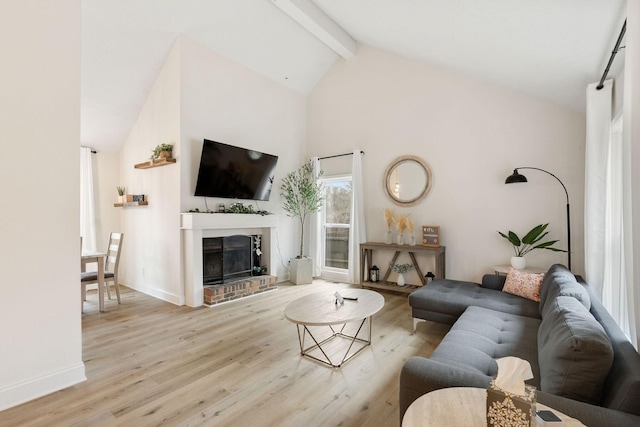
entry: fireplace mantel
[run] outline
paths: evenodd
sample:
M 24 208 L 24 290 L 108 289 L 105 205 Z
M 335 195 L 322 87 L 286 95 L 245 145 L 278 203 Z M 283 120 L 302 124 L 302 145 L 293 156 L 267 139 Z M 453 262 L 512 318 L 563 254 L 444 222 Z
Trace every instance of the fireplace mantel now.
M 239 234 L 247 235 L 262 234 L 262 264 L 267 265 L 269 274 L 275 275 L 277 266 L 275 256 L 277 250 L 276 246 L 275 232 L 278 222 L 278 217 L 274 215 L 236 214 L 220 213 L 182 213 L 181 218 L 181 228 L 183 236 L 183 274 L 185 303 L 192 307 L 203 306 L 203 276 L 202 253 L 202 239 L 208 237 L 221 237 Z

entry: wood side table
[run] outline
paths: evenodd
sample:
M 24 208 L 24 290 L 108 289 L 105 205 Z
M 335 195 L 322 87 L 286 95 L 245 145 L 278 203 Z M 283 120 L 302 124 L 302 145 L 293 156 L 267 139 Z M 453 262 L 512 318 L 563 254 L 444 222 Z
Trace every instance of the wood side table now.
M 487 427 L 486 410 L 486 389 L 467 387 L 454 387 L 436 390 L 422 396 L 413 402 L 405 413 L 402 423 L 402 427 Z M 586 427 L 581 422 L 545 405 L 537 403 L 535 408 L 543 410 L 551 410 L 564 421 L 560 424 L 564 427 Z M 544 427 L 543 423 L 537 416 L 533 424 L 537 427 Z
M 497 265 L 492 267 L 492 269 L 495 273 L 497 275 L 507 275 L 510 267 L 512 267 L 509 265 Z M 546 273 L 548 269 L 544 269 L 535 267 L 529 267 L 527 268 L 518 270 L 518 271 L 528 273 Z
M 445 260 L 446 250 L 445 246 L 435 247 L 430 247 L 418 245 L 407 245 L 389 244 L 378 242 L 369 242 L 360 244 L 360 262 L 361 268 L 360 281 L 363 286 L 382 289 L 390 289 L 408 293 L 416 289 L 415 285 L 402 287 L 397 286 L 391 286 L 387 281 L 391 272 L 390 268 L 387 269 L 380 282 L 370 282 L 368 279 L 368 271 L 372 265 L 373 252 L 376 250 L 383 250 L 396 251 L 390 263 L 395 263 L 401 252 L 408 253 L 414 268 L 420 279 L 422 287 L 427 283 L 416 259 L 415 253 L 430 253 L 434 255 L 436 260 L 435 267 L 435 278 L 445 278 Z

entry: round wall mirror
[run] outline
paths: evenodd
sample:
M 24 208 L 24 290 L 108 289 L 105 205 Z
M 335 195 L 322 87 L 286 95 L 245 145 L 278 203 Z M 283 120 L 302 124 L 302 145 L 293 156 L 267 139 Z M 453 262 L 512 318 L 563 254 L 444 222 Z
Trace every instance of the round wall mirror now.
M 387 168 L 384 174 L 383 181 L 383 185 L 386 193 L 393 202 L 400 206 L 413 206 L 425 198 L 431 190 L 433 179 L 431 170 L 428 164 L 419 157 L 406 155 L 395 159 Z

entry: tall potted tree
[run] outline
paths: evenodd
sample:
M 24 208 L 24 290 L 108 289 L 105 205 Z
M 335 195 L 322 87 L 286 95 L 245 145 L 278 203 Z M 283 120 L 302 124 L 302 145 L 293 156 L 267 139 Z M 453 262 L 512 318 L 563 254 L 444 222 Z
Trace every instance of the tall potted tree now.
M 309 215 L 319 211 L 323 203 L 322 189 L 314 173 L 313 164 L 309 161 L 295 171 L 291 172 L 285 176 L 281 185 L 281 196 L 283 199 L 283 207 L 288 216 L 299 219 L 300 231 L 300 238 L 299 251 L 298 255 L 290 260 L 290 281 L 296 284 L 304 284 L 312 282 L 312 259 L 304 256 L 304 240 L 305 224 Z M 322 175 L 322 171 L 318 171 L 318 176 Z

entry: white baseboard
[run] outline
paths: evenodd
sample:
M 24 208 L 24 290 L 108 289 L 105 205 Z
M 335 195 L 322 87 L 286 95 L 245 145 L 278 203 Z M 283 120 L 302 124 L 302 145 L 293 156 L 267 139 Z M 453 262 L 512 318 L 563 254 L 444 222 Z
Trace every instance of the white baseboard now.
M 70 367 L 59 371 L 37 377 L 0 389 L 0 411 L 52 393 L 71 386 L 86 380 L 84 363 L 80 362 L 79 364 Z
M 183 295 L 177 295 L 170 293 L 157 289 L 149 287 L 137 285 L 129 283 L 125 284 L 123 283 L 124 286 L 128 287 L 137 291 L 145 294 L 180 306 L 185 304 L 185 299 Z

